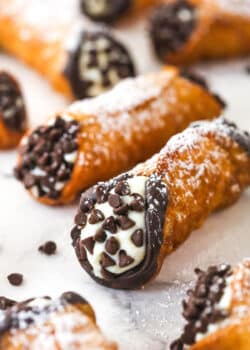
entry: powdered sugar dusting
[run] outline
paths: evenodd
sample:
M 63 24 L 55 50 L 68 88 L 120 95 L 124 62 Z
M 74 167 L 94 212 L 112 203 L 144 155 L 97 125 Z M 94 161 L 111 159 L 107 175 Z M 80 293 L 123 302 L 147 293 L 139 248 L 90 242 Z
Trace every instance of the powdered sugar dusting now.
M 228 12 L 232 12 L 239 15 L 246 16 L 250 16 L 250 1 L 248 0 L 217 0 L 218 4 L 222 9 L 223 10 Z

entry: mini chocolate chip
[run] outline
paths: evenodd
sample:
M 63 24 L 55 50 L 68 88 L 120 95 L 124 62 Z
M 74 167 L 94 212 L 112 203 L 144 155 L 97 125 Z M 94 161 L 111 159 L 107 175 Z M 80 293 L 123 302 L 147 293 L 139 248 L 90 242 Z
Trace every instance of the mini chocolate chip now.
M 101 266 L 104 268 L 111 267 L 109 266 L 114 266 L 116 264 L 115 261 L 104 252 L 105 253 L 102 253 L 100 261 Z
M 110 194 L 108 198 L 108 201 L 111 207 L 116 208 L 120 207 L 122 203 L 122 201 L 119 195 L 117 194 Z
M 119 267 L 124 268 L 122 267 L 126 267 L 134 262 L 134 259 L 131 257 L 127 255 L 126 251 L 122 250 L 119 253 Z
M 135 211 L 142 212 L 144 210 L 145 206 L 144 200 L 142 196 L 139 194 L 133 194 L 134 199 L 132 201 L 130 204 L 129 208 Z
M 101 184 L 99 185 L 98 185 L 96 189 L 96 193 L 97 203 L 100 204 L 101 204 L 107 201 L 108 195 L 108 190 L 106 186 L 104 185 L 106 184 Z
M 132 234 L 131 239 L 133 243 L 134 243 L 136 247 L 140 247 L 143 246 L 143 231 L 142 229 L 138 229 Z
M 81 226 L 85 226 L 87 221 L 87 215 L 82 212 L 79 212 L 75 217 L 75 224 Z
M 9 308 L 10 307 L 14 306 L 17 302 L 13 300 L 9 299 L 5 297 L 0 297 L 0 310 L 5 310 Z
M 129 195 L 130 193 L 130 189 L 129 184 L 125 181 L 119 181 L 115 187 L 115 193 L 116 193 L 123 196 L 125 195 Z
M 89 221 L 90 224 L 97 224 L 99 222 L 103 221 L 105 217 L 104 218 L 104 214 L 101 211 L 97 209 L 93 209 L 91 212 L 90 216 L 88 221 Z
M 18 273 L 13 273 L 9 275 L 8 274 L 7 278 L 10 284 L 14 286 L 20 286 L 22 284 L 23 280 L 23 275 Z
M 25 188 L 29 189 L 30 188 L 34 186 L 35 184 L 35 178 L 32 174 L 28 173 L 26 174 L 25 175 L 23 181 Z
M 103 243 L 106 239 L 107 236 L 103 228 L 100 228 L 96 233 L 94 237 L 95 241 L 100 242 L 98 243 Z
M 81 199 L 80 204 L 80 209 L 85 213 L 89 212 L 90 210 L 94 208 L 95 202 L 93 198 L 83 198 L 85 199 Z
M 118 225 L 123 229 L 121 230 L 127 230 L 134 226 L 135 224 L 135 222 L 128 217 L 122 215 L 118 217 L 117 220 Z
M 104 223 L 102 227 L 104 228 L 102 229 L 109 231 L 111 233 L 115 234 L 117 231 L 117 227 L 116 222 L 113 216 L 111 216 L 107 218 Z
M 110 237 L 107 241 L 105 245 L 105 248 L 108 253 L 112 255 L 116 254 L 119 249 L 120 245 L 118 241 L 115 237 Z
M 126 204 L 121 205 L 120 207 L 116 208 L 113 210 L 114 214 L 119 215 L 127 215 L 127 214 L 129 210 L 129 206 Z
M 52 241 L 49 241 L 45 243 L 38 248 L 39 251 L 47 255 L 54 255 L 56 251 L 57 247 L 56 243 Z
M 82 239 L 82 243 L 92 255 L 93 253 L 95 242 L 93 238 L 94 237 L 89 237 L 87 238 L 83 240 Z

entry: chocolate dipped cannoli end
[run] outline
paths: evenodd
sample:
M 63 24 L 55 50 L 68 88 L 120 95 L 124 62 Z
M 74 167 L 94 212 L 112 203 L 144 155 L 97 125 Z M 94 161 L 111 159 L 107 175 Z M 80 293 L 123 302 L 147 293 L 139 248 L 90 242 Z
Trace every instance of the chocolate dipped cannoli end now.
M 25 349 L 30 350 L 40 349 L 41 350 L 66 350 L 70 349 L 83 350 L 87 349 L 116 350 L 117 346 L 105 338 L 96 324 L 95 314 L 92 308 L 84 298 L 77 294 L 72 292 L 66 292 L 59 298 L 53 300 L 49 297 L 35 298 L 19 303 L 0 312 L 0 350 L 20 350 L 25 344 Z
M 27 117 L 24 99 L 22 94 L 21 89 L 18 83 L 14 77 L 5 71 L 1 70 L 0 73 L 0 149 L 5 149 L 12 148 L 18 145 L 21 138 L 27 130 Z
M 211 266 L 205 271 L 196 268 L 197 280 L 195 286 L 187 292 L 187 297 L 183 302 L 183 316 L 186 322 L 181 336 L 171 344 L 170 350 L 183 350 L 187 348 L 191 350 L 232 350 L 234 349 L 245 350 L 249 349 L 250 343 L 250 304 L 249 293 L 250 271 L 250 260 L 246 258 L 243 262 L 234 267 L 226 264 L 215 266 Z
M 70 85 L 73 94 L 76 98 L 80 99 L 97 96 L 110 89 L 123 79 L 130 77 L 134 77 L 136 74 L 136 70 L 130 54 L 123 44 L 122 44 L 106 31 L 84 31 L 79 35 L 78 44 L 69 53 L 68 61 L 65 69 L 64 74 Z
M 123 289 L 132 289 L 141 287 L 157 275 L 166 256 L 175 250 L 195 229 L 199 228 L 211 213 L 234 203 L 246 187 L 250 185 L 250 134 L 239 129 L 233 123 L 221 118 L 214 121 L 198 122 L 193 124 L 183 132 L 171 138 L 167 144 L 160 153 L 126 173 L 107 182 L 99 183 L 82 194 L 78 212 L 75 218 L 75 226 L 71 233 L 74 248 L 80 263 L 90 276 L 99 283 L 112 288 Z
M 84 14 L 93 20 L 99 22 L 111 23 L 118 20 L 122 16 L 132 7 L 133 0 L 81 0 L 81 8 Z
M 202 119 L 212 119 L 220 115 L 222 108 L 221 104 L 208 89 L 182 76 L 176 68 L 168 67 L 162 71 L 133 79 L 126 79 L 111 91 L 93 99 L 89 99 L 75 103 L 62 112 L 51 118 L 43 125 L 28 133 L 22 140 L 15 175 L 34 198 L 46 204 L 53 205 L 67 204 L 75 199 L 84 190 L 90 187 L 99 181 L 107 180 L 132 167 L 139 162 L 148 158 L 158 151 L 172 135 L 184 129 L 191 122 Z M 147 147 L 144 146 L 147 139 Z
M 150 19 L 150 34 L 155 52 L 162 61 L 166 61 L 166 57 L 179 51 L 185 46 L 196 29 L 197 19 L 196 6 L 187 0 L 179 0 L 167 3 L 166 3 L 159 6 L 155 9 Z

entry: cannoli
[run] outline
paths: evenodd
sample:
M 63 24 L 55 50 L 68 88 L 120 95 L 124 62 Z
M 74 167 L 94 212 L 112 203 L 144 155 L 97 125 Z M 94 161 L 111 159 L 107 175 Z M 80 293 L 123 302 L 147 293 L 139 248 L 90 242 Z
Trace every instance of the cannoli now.
M 0 71 L 0 149 L 8 149 L 17 146 L 20 140 L 27 130 L 27 117 L 24 100 L 20 87 L 17 81 L 8 73 L 4 71 Z
M 92 350 L 116 350 L 117 346 L 113 343 L 108 341 L 101 333 L 96 323 L 94 312 L 89 304 L 83 298 L 76 294 L 71 292 L 66 292 L 58 299 L 52 300 L 48 297 L 32 299 L 15 305 L 9 308 L 4 311 L 0 311 L 0 350 L 19 350 L 23 349 L 28 350 Z
M 250 53 L 250 5 L 249 1 L 222 0 L 163 0 L 163 3 L 155 9 L 150 19 L 150 34 L 155 51 L 159 58 L 165 62 L 176 64 L 189 64 L 199 60 L 222 59 L 245 55 Z
M 46 204 L 54 205 L 67 203 L 75 199 L 80 192 L 101 180 L 106 180 L 128 169 L 159 151 L 169 137 L 185 128 L 190 122 L 201 119 L 212 119 L 220 114 L 222 107 L 220 102 L 210 92 L 199 85 L 181 76 L 175 68 L 167 68 L 163 71 L 133 79 L 129 79 L 122 82 L 110 92 L 96 98 L 75 103 L 42 126 L 37 128 L 23 139 L 20 151 L 20 155 L 15 172 L 16 176 L 36 199 Z
M 173 342 L 170 347 L 171 350 L 182 350 L 186 349 L 195 350 L 249 350 L 250 346 L 250 260 L 246 258 L 243 262 L 234 267 L 225 264 L 217 266 L 211 266 L 205 271 L 196 268 L 197 282 L 193 289 L 188 291 L 188 295 L 187 299 L 183 301 L 183 316 L 187 322 L 180 338 Z
M 122 17 L 126 15 L 137 14 L 143 10 L 151 6 L 154 6 L 161 1 L 157 0 L 81 0 L 81 8 L 85 15 L 86 15 L 94 21 L 101 22 L 110 23 L 114 22 L 118 20 Z
M 134 65 L 129 53 L 125 47 L 109 33 L 104 31 L 93 31 L 85 30 L 83 20 L 79 18 L 80 10 L 77 0 L 67 1 L 55 0 L 51 1 L 29 0 L 0 0 L 0 44 L 3 49 L 12 54 L 34 68 L 48 79 L 56 90 L 70 98 L 77 99 L 88 97 L 93 97 L 105 91 L 113 86 L 123 78 L 136 75 Z
M 133 169 L 107 182 L 101 182 L 91 188 L 81 196 L 78 212 L 75 218 L 75 226 L 71 233 L 75 251 L 81 265 L 93 279 L 99 283 L 112 288 L 123 289 L 132 289 L 141 287 L 158 273 L 166 256 L 175 250 L 190 234 L 194 230 L 200 227 L 208 216 L 216 210 L 233 204 L 239 197 L 242 192 L 250 183 L 250 134 L 240 130 L 233 124 L 220 117 L 214 121 L 203 121 L 194 123 L 182 133 L 172 137 L 163 149 L 149 160 L 137 166 Z

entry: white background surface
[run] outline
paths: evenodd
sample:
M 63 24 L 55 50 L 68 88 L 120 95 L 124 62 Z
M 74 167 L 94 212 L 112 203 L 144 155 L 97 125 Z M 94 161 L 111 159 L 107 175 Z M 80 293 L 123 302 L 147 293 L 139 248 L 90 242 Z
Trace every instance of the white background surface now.
M 41 205 L 33 201 L 11 175 L 16 156 L 16 152 L 0 152 L 0 294 L 19 300 L 33 296 L 46 295 L 55 296 L 65 291 L 71 290 L 79 292 L 91 302 L 96 312 L 99 323 L 108 336 L 118 341 L 121 350 L 139 350 L 143 349 L 158 350 L 168 349 L 169 342 L 177 335 L 181 326 L 180 315 L 180 299 L 193 276 L 192 271 L 197 265 L 204 267 L 212 263 L 225 262 L 234 263 L 249 255 L 250 239 L 250 191 L 246 192 L 238 203 L 232 207 L 209 218 L 203 228 L 195 232 L 176 252 L 166 259 L 163 269 L 157 279 L 143 290 L 131 292 L 113 291 L 95 284 L 80 267 L 74 255 L 69 236 L 77 204 L 64 208 L 52 208 Z M 220 93 L 228 103 L 227 116 L 246 129 L 250 131 L 250 76 L 245 73 L 246 60 L 204 66 L 199 68 L 207 77 L 215 91 Z M 32 125 L 37 125 L 50 115 L 68 103 L 62 96 L 56 94 L 41 77 L 13 59 L 0 54 L 0 68 L 6 68 L 18 78 L 22 84 Z M 140 72 L 158 69 L 159 65 L 150 52 L 143 23 L 137 27 L 123 28 L 118 33 L 132 50 Z M 58 255 L 51 257 L 44 256 L 37 251 L 38 246 L 48 240 L 55 240 L 58 246 Z M 6 276 L 13 272 L 24 273 L 24 284 L 20 287 L 9 286 Z

